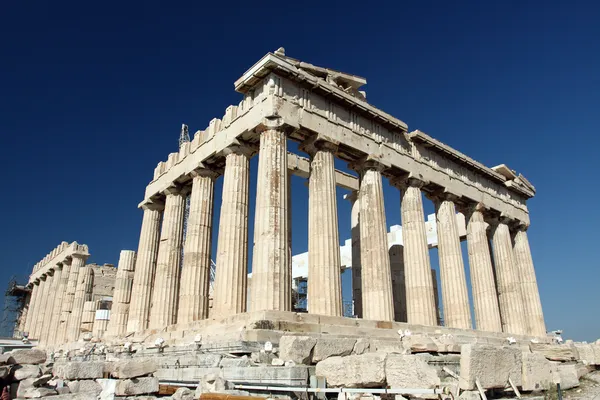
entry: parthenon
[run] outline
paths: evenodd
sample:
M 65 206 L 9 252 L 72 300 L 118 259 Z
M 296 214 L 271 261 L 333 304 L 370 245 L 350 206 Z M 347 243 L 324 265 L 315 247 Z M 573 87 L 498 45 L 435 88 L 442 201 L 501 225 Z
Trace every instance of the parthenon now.
M 291 194 L 290 177 L 293 173 L 308 179 L 308 314 L 342 318 L 340 239 L 336 187 L 344 187 L 352 204 L 352 230 L 341 237 L 351 236 L 353 277 L 360 284 L 353 290 L 356 317 L 366 320 L 398 321 L 397 307 L 404 307 L 405 322 L 417 326 L 436 326 L 438 322 L 435 282 L 432 278 L 423 202 L 423 195 L 434 202 L 444 324 L 448 328 L 540 337 L 547 335 L 527 234 L 530 223 L 527 202 L 536 192 L 526 178 L 504 165 L 489 168 L 419 130 L 409 131 L 405 123 L 368 103 L 362 89 L 366 79 L 293 59 L 280 49 L 263 57 L 235 82 L 235 89 L 244 96 L 238 105 L 228 106 L 222 119 L 216 119 L 158 165 L 139 205 L 143 212 L 138 250 L 121 252 L 109 320 L 99 329 L 107 338 L 207 320 L 221 320 L 240 314 L 263 311 L 292 312 Z M 31 290 L 28 312 L 22 315 L 22 330 L 50 347 L 80 340 L 85 301 L 90 301 L 90 273 L 84 263 L 89 255 L 87 245 L 63 243 L 34 268 L 27 285 Z M 402 230 L 402 287 L 396 283 L 388 249 L 386 207 L 400 207 Z M 258 164 L 253 241 L 248 240 L 250 158 L 257 156 Z M 223 184 L 216 254 L 211 254 L 213 235 L 214 183 L 222 175 Z M 401 204 L 384 204 L 383 178 L 400 193 Z M 467 278 L 460 240 L 466 239 L 474 315 L 469 302 Z M 211 255 L 217 264 L 212 300 L 209 295 Z M 288 141 L 296 141 L 309 159 L 288 152 Z M 336 170 L 334 159 L 345 161 L 354 174 Z M 189 213 L 184 241 L 184 215 L 189 197 Z M 253 260 L 248 260 L 249 244 L 253 244 Z M 251 270 L 252 284 L 248 295 L 248 274 Z M 459 222 L 464 221 L 462 237 L 459 231 Z M 397 303 L 400 290 L 404 304 Z

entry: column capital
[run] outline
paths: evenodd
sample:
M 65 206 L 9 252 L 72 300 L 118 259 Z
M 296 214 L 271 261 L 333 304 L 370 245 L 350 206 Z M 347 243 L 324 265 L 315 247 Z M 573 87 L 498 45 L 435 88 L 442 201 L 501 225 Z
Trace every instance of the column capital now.
M 420 176 L 415 176 L 411 173 L 403 176 L 395 176 L 390 178 L 389 181 L 390 185 L 395 187 L 401 190 L 403 190 L 409 187 L 413 187 L 421 189 L 429 183 Z
M 221 171 L 218 171 L 214 169 L 208 168 L 202 164 L 190 172 L 190 175 L 193 179 L 202 177 L 206 177 L 210 178 L 214 180 L 215 179 L 220 175 L 221 175 Z
M 348 164 L 349 168 L 354 170 L 360 173 L 366 170 L 376 170 L 380 172 L 388 169 L 391 165 L 382 159 L 380 155 L 371 154 L 359 159 L 354 161 Z
M 140 205 L 140 206 L 144 211 L 147 210 L 160 211 L 164 210 L 164 199 L 161 199 L 153 198 L 149 200 Z
M 440 204 L 444 201 L 449 201 L 454 203 L 456 208 L 458 206 L 458 202 L 462 197 L 454 194 L 443 189 L 444 190 L 436 190 L 432 192 L 426 192 L 425 194 L 427 198 L 428 198 L 436 204 Z
M 345 194 L 344 195 L 343 199 L 350 201 L 352 204 L 358 200 L 359 192 L 356 190 L 354 190 L 349 193 Z
M 251 158 L 255 153 L 256 155 L 257 150 L 256 146 L 247 143 L 236 141 L 235 143 L 225 148 L 222 152 L 226 158 L 230 154 L 242 155 L 248 157 L 246 158 Z
M 172 182 L 170 186 L 163 190 L 162 193 L 166 195 L 166 196 L 179 194 L 180 195 L 187 195 L 187 192 L 188 194 L 190 189 L 188 185 L 183 185 L 173 182 Z
M 310 155 L 310 156 L 314 156 L 315 153 L 320 150 L 322 151 L 337 152 L 339 145 L 339 141 L 322 134 L 318 134 L 307 139 L 299 146 L 300 150 L 304 151 Z
M 61 261 L 61 263 L 63 266 L 64 267 L 66 265 L 70 265 L 72 262 L 72 260 L 68 258 L 65 258 L 65 259 Z
M 75 253 L 73 253 L 72 256 L 72 258 L 79 258 L 84 260 L 85 262 L 89 256 L 89 254 Z

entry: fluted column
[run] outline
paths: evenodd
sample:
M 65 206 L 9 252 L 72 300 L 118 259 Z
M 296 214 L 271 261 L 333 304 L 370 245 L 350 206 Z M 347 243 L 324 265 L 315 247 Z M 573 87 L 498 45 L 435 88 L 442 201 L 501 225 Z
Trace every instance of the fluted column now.
M 362 286 L 362 296 L 363 318 L 373 320 L 394 321 L 394 312 L 390 261 L 388 251 L 387 229 L 385 213 L 381 170 L 382 166 L 374 161 L 367 161 L 360 167 L 361 171 L 359 195 L 360 209 L 361 282 Z
M 54 305 L 58 296 L 58 289 L 60 285 L 61 275 L 62 271 L 62 267 L 55 266 L 53 270 L 52 275 L 47 282 L 50 286 L 49 287 L 49 294 L 46 300 L 45 314 L 44 321 L 44 326 L 42 334 L 40 338 L 40 344 L 46 346 L 48 345 L 49 338 L 53 339 L 53 334 L 51 337 L 52 325 L 52 318 L 54 314 Z
M 260 147 L 257 180 L 257 191 L 254 236 L 254 245 L 252 269 L 252 297 L 251 306 L 253 311 L 266 310 L 274 310 L 287 311 L 291 310 L 291 268 L 288 255 L 288 205 L 287 138 L 285 132 L 279 129 L 267 129 L 260 134 Z
M 463 260 L 458 227 L 456 220 L 455 196 L 445 193 L 432 196 L 436 209 L 436 219 L 440 275 L 444 315 L 444 325 L 451 328 L 472 329 L 472 324 L 464 264 Z
M 497 292 L 495 282 L 493 267 L 487 234 L 487 226 L 482 213 L 483 208 L 481 204 L 477 204 L 465 209 L 465 217 L 467 221 L 467 241 L 471 282 L 475 319 L 475 325 L 478 330 L 494 332 L 502 332 L 502 326 L 500 315 Z
M 360 203 L 358 200 L 358 191 L 354 191 L 348 194 L 343 197 L 351 203 L 351 236 L 352 278 L 353 314 L 359 318 L 363 318 L 362 295 L 361 270 L 360 228 Z
M 222 201 L 218 237 L 216 263 L 217 267 L 214 285 L 213 304 L 213 315 L 220 318 L 246 311 L 247 295 L 248 231 L 249 181 L 249 162 L 251 151 L 245 147 L 236 146 L 225 149 L 226 159 L 222 192 Z
M 81 324 L 79 329 L 81 334 L 86 333 L 91 333 L 93 329 L 94 324 L 96 315 L 96 312 L 99 302 L 91 300 L 84 302 L 83 312 L 82 313 Z
M 52 319 L 51 317 L 50 329 L 47 342 L 49 346 L 57 343 L 58 330 L 60 323 L 62 307 L 70 274 L 71 264 L 70 260 L 65 260 L 61 263 L 60 272 L 60 277 L 57 283 L 56 296 L 53 306 Z
M 120 254 L 115 282 L 115 286 L 109 322 L 107 323 L 106 330 L 107 336 L 121 336 L 125 334 L 127 330 L 127 325 L 133 282 L 133 276 L 135 267 L 136 257 L 135 251 L 129 250 L 122 250 Z
M 525 226 L 520 225 L 516 230 L 513 237 L 513 249 L 515 261 L 519 277 L 521 295 L 523 300 L 523 304 L 525 319 L 527 326 L 527 334 L 534 336 L 542 337 L 546 335 L 546 329 L 536 276 L 530 248 Z
M 26 331 L 25 327 L 27 322 L 32 293 L 30 292 L 26 294 L 23 303 L 23 307 L 20 312 L 13 334 L 14 337 L 19 337 Z
M 212 230 L 214 181 L 218 175 L 214 172 L 206 169 L 199 169 L 192 172 L 193 177 L 189 211 L 184 249 L 183 268 L 182 267 L 179 301 L 178 323 L 185 323 L 208 318 L 210 273 L 211 261 Z
M 435 326 L 437 322 L 434 289 L 432 284 L 429 252 L 426 234 L 421 188 L 425 183 L 413 177 L 406 180 L 392 182 L 401 189 L 401 209 L 402 231 L 404 250 L 404 257 L 408 323 Z
M 308 312 L 314 314 L 337 316 L 342 316 L 341 275 L 341 261 L 339 247 L 339 236 L 336 191 L 334 156 L 337 146 L 328 142 L 315 142 L 305 146 L 306 151 L 311 155 L 309 185 L 308 257 L 309 261 L 308 270 Z
M 69 322 L 67 330 L 67 342 L 74 342 L 78 341 L 80 335 L 83 312 L 85 302 L 91 300 L 93 284 L 93 271 L 91 267 L 87 266 L 82 266 L 79 270 L 76 289 L 73 301 L 72 311 L 69 318 Z
M 491 233 L 492 237 L 494 259 L 495 265 L 496 279 L 503 332 L 517 334 L 526 334 L 526 324 L 524 316 L 524 311 L 519 282 L 519 276 L 514 258 L 510 233 L 509 228 L 505 219 L 496 220 L 491 221 L 492 229 Z
M 80 270 L 84 267 L 87 256 L 75 254 L 72 257 L 70 270 L 68 275 L 68 279 L 61 309 L 61 314 L 57 332 L 56 343 L 61 344 L 67 342 L 67 333 L 71 317 Z
M 176 322 L 179 290 L 184 218 L 187 188 L 171 187 L 165 191 L 166 196 L 164 216 L 157 259 L 149 327 L 153 329 L 163 328 Z
M 29 338 L 34 338 L 35 330 L 35 326 L 37 323 L 37 315 L 39 306 L 39 302 L 41 298 L 42 294 L 42 288 L 40 284 L 41 282 L 39 279 L 33 282 L 32 294 L 32 298 L 30 302 L 30 308 L 28 313 L 28 317 L 26 325 L 26 329 Z
M 42 290 L 40 299 L 38 303 L 38 309 L 36 318 L 35 333 L 33 337 L 36 339 L 41 340 L 42 334 L 44 331 L 44 321 L 46 313 L 47 300 L 48 298 L 51 280 L 49 275 L 45 275 L 41 277 L 40 283 Z
M 143 217 L 135 268 L 129 314 L 127 325 L 127 332 L 139 332 L 147 329 L 149 320 L 152 297 L 152 290 L 156 268 L 156 262 L 159 244 L 161 222 L 163 211 L 163 205 L 159 204 L 146 204 L 142 206 L 143 210 Z

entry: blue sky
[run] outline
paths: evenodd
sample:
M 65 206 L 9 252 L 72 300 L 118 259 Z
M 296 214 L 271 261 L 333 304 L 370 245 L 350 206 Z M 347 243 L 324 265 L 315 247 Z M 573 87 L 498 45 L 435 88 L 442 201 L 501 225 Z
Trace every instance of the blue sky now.
M 89 244 L 92 255 L 89 261 L 117 263 L 120 249 L 137 249 L 141 213 L 136 207 L 157 163 L 176 150 L 180 124 L 189 123 L 191 133 L 206 127 L 211 118 L 222 116 L 226 106 L 240 102 L 232 83 L 262 55 L 284 45 L 289 56 L 366 77 L 369 102 L 406 122 L 410 130 L 419 129 L 489 166 L 505 163 L 525 176 L 536 186 L 538 195 L 528 203 L 532 222 L 529 234 L 548 329 L 564 328 L 565 336 L 581 340 L 600 338 L 600 320 L 597 315 L 600 268 L 597 252 L 598 195 L 596 167 L 600 108 L 600 7 L 589 2 L 396 2 L 290 3 L 282 2 L 151 2 L 6 2 L 0 8 L 0 153 L 4 167 L 0 177 L 6 192 L 1 198 L 0 278 L 6 283 L 14 274 L 24 280 L 36 262 L 63 240 Z M 307 190 L 300 178 L 293 179 L 293 252 L 307 251 Z M 386 185 L 386 212 L 388 225 L 399 224 L 399 193 Z M 349 206 L 340 200 L 340 239 L 350 237 Z M 216 201 L 220 201 L 221 179 L 215 187 Z M 251 183 L 255 184 L 256 158 Z

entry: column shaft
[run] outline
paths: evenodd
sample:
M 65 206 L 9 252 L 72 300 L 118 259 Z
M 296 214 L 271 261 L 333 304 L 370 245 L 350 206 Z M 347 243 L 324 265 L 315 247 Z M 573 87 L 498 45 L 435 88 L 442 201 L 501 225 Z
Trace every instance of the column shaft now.
M 214 286 L 213 307 L 213 316 L 220 318 L 246 311 L 247 295 L 248 233 L 249 179 L 249 154 L 242 149 L 235 147 L 227 150 L 225 171 L 222 192 L 222 200 L 217 248 L 217 267 Z
M 454 202 L 449 198 L 436 199 L 436 217 L 439 261 L 444 315 L 444 325 L 451 328 L 472 329 L 472 325 L 466 278 L 462 254 Z
M 69 279 L 71 266 L 70 261 L 62 261 L 62 267 L 60 273 L 60 279 L 57 286 L 56 297 L 54 301 L 53 310 L 50 328 L 48 343 L 50 345 L 58 344 L 57 343 L 58 330 L 60 323 L 62 307 Z
M 150 318 L 150 329 L 163 328 L 176 322 L 179 291 L 180 271 L 182 248 L 184 215 L 185 211 L 186 194 L 177 189 L 167 192 L 164 215 L 158 252 Z
M 526 334 L 526 325 L 524 315 L 523 303 L 520 290 L 518 271 L 515 264 L 510 234 L 508 225 L 504 222 L 500 221 L 494 227 L 492 231 L 493 252 L 496 270 L 496 279 L 503 332 L 515 334 Z
M 334 154 L 335 147 L 327 143 L 317 143 L 311 153 L 311 158 L 309 184 L 308 259 L 309 257 L 308 274 L 308 312 L 314 314 L 337 316 L 342 316 L 341 275 L 341 264 L 337 208 Z
M 57 332 L 56 343 L 61 345 L 67 341 L 67 333 L 73 307 L 75 294 L 77 286 L 80 270 L 84 267 L 87 256 L 85 257 L 78 255 L 73 255 L 66 288 L 61 309 L 61 314 Z
M 28 315 L 32 292 L 31 291 L 25 296 L 24 305 L 19 315 L 18 320 L 15 326 L 15 330 L 13 334 L 14 337 L 21 337 L 22 333 L 26 331 L 25 327 L 27 322 Z
M 34 326 L 35 314 L 35 310 L 36 304 L 39 294 L 39 284 L 33 283 L 31 290 L 31 295 L 28 308 L 26 321 L 25 326 L 25 332 L 31 334 L 32 327 Z
M 133 281 L 132 292 L 127 325 L 127 332 L 139 332 L 148 328 L 148 324 L 152 297 L 152 288 L 154 283 L 154 279 L 159 242 L 162 211 L 160 207 L 150 206 L 146 205 L 144 209 L 141 231 Z
M 117 273 L 115 280 L 115 286 L 112 306 L 109 321 L 106 328 L 107 332 L 107 336 L 121 336 L 126 333 L 133 282 L 133 276 L 135 267 L 136 257 L 135 251 L 127 250 L 121 250 L 119 259 Z
M 251 305 L 253 311 L 266 310 L 274 310 L 287 311 L 291 310 L 291 266 L 288 259 L 288 206 L 287 139 L 286 134 L 282 130 L 270 129 L 261 133 L 257 180 L 257 193 L 255 219 L 253 260 L 252 267 L 252 298 Z
M 475 321 L 476 329 L 485 331 L 496 332 L 502 332 L 502 328 L 493 268 L 488 239 L 486 231 L 487 227 L 482 213 L 478 208 L 474 208 L 464 213 L 467 220 L 467 241 L 470 271 L 473 301 L 474 305 Z
M 48 296 L 50 287 L 49 276 L 44 276 L 46 277 L 41 278 L 40 284 L 42 289 L 40 299 L 38 303 L 38 309 L 36 317 L 35 333 L 33 337 L 36 339 L 41 340 L 42 334 L 44 330 L 44 322 L 46 310 Z
M 46 314 L 44 320 L 44 331 L 40 338 L 40 344 L 46 346 L 48 345 L 49 339 L 54 339 L 53 334 L 52 324 L 52 320 L 54 313 L 54 307 L 58 293 L 58 289 L 60 285 L 61 278 L 62 268 L 55 267 L 53 274 L 51 277 L 50 281 L 47 281 L 50 285 L 48 298 L 46 300 L 47 304 L 46 305 L 45 312 Z
M 359 318 L 363 318 L 362 294 L 361 265 L 360 229 L 360 203 L 358 200 L 358 193 L 356 190 L 346 197 L 351 203 L 351 225 L 352 279 L 353 309 L 354 309 L 353 314 Z
M 214 180 L 217 174 L 208 170 L 199 170 L 194 172 L 187 227 L 180 289 L 178 323 L 185 323 L 208 318 L 209 300 L 209 291 L 211 259 Z
M 437 325 L 436 309 L 431 275 L 430 260 L 425 225 L 422 197 L 420 186 L 422 182 L 410 179 L 401 191 L 401 207 L 402 233 L 404 249 L 404 257 L 408 323 L 434 326 Z
M 518 229 L 514 236 L 513 243 L 514 241 L 513 250 L 517 269 L 520 280 L 520 289 L 523 302 L 525 320 L 527 324 L 527 334 L 540 337 L 546 336 L 546 329 L 538 287 L 536 276 L 527 234 L 524 229 Z
M 91 301 L 93 284 L 93 273 L 92 268 L 88 266 L 80 267 L 79 269 L 77 284 L 67 331 L 67 342 L 74 342 L 78 341 L 80 336 L 84 305 L 86 301 Z
M 373 320 L 394 321 L 394 313 L 390 261 L 388 251 L 387 228 L 385 214 L 381 172 L 377 164 L 367 164 L 361 172 L 361 177 L 359 194 L 360 212 L 361 275 L 363 318 Z

